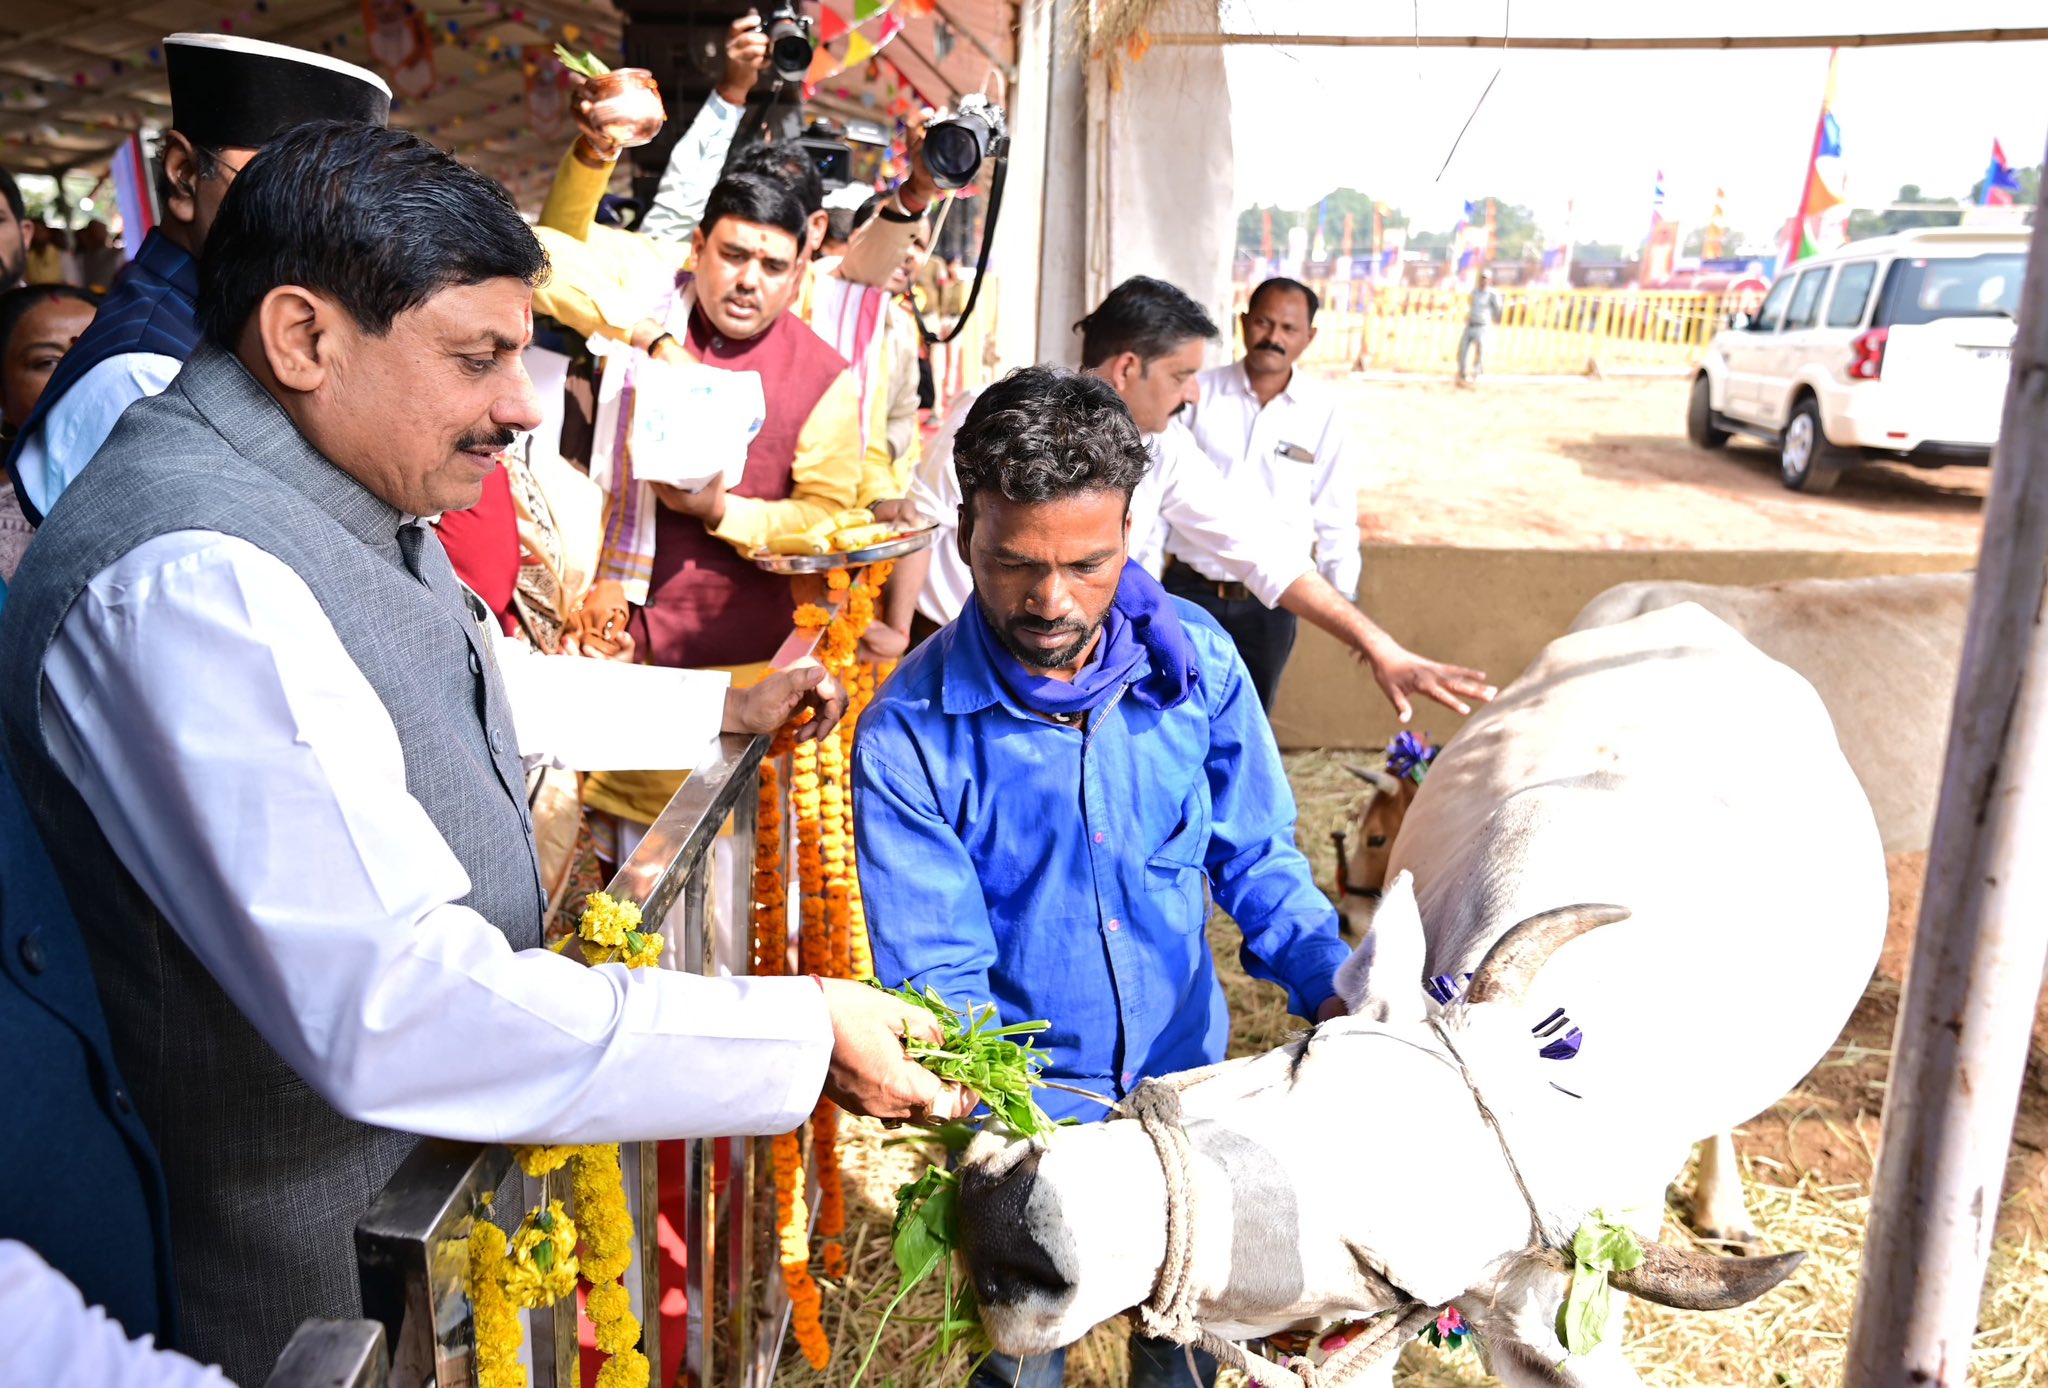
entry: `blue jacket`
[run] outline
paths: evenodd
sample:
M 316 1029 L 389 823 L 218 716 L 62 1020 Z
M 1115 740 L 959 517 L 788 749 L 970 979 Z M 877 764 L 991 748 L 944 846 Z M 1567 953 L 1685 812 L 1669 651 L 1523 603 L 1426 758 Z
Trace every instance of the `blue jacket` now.
M 25 1242 L 133 1335 L 154 1334 L 161 1345 L 175 1339 L 176 1320 L 166 1197 L 162 1170 L 116 1067 L 84 939 L 4 759 L 0 761 L 0 1066 L 4 1066 L 7 1112 L 0 1156 L 0 1237 Z
M 31 524 L 39 526 L 56 496 L 48 496 L 39 510 L 32 492 L 24 487 L 18 461 L 23 442 L 39 430 L 45 418 L 69 390 L 93 368 L 114 357 L 132 353 L 147 353 L 187 360 L 203 337 L 195 314 L 199 283 L 198 261 L 155 229 L 151 231 L 108 295 L 88 328 L 61 360 L 7 456 L 7 466 L 21 508 Z
M 1118 1099 L 1142 1078 L 1215 1062 L 1224 1056 L 1230 1023 L 1205 934 L 1210 895 L 1240 926 L 1246 971 L 1287 988 L 1290 1009 L 1306 1018 L 1333 993 L 1332 974 L 1347 955 L 1333 909 L 1292 840 L 1297 812 L 1268 723 L 1236 649 L 1205 612 L 1173 600 L 1197 654 L 1199 679 L 1187 700 L 1161 711 L 1121 696 L 1092 715 L 1087 732 L 1047 721 L 1021 708 L 997 676 L 981 644 L 956 621 L 910 654 L 861 717 L 852 766 L 857 858 L 876 971 L 884 983 L 930 985 L 953 1006 L 993 1000 L 1003 1022 L 1047 1019 L 1048 1077 Z M 1052 1116 L 1100 1116 L 1100 1105 L 1049 1090 L 1039 1096 Z

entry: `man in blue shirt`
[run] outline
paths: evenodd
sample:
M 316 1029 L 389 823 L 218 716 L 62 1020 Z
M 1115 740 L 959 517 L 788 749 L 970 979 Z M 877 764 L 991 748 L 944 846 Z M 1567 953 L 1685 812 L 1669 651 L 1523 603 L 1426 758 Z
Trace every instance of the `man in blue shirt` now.
M 1316 1021 L 1342 1012 L 1331 979 L 1346 955 L 1333 910 L 1292 841 L 1296 808 L 1254 686 L 1231 641 L 1201 608 L 1172 596 L 1127 556 L 1129 498 L 1150 460 L 1138 429 L 1113 387 L 1094 377 L 1034 366 L 987 389 L 958 431 L 954 457 L 963 498 L 958 543 L 974 578 L 974 602 L 906 659 L 863 716 L 852 763 L 857 851 L 878 976 L 932 988 L 955 1007 L 993 1002 L 1003 1022 L 1047 1018 L 1048 1077 L 1115 1101 L 1146 1077 L 1213 1063 L 1224 1056 L 1230 1022 L 1205 935 L 1211 896 L 1239 923 L 1247 972 L 1285 987 L 1293 1012 Z M 1133 1347 L 1133 1388 L 1190 1382 L 1188 1354 L 1140 1339 Z M 1061 1355 L 1023 1362 L 991 1358 L 976 1382 L 1025 1388 L 1061 1381 Z M 1104 1107 L 1058 1089 L 1043 1095 L 1053 1117 L 1100 1117 Z M 1201 1355 L 1201 1382 L 1215 1370 Z

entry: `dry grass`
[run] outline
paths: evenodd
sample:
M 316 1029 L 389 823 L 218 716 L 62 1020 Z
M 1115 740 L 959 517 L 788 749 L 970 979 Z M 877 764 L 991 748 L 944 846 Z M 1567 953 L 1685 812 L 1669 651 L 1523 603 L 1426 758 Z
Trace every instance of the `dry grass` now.
M 1650 1388 L 1686 1388 L 1701 1383 L 1790 1388 L 1820 1388 L 1840 1382 L 1870 1193 L 1867 1177 L 1830 1185 L 1818 1171 L 1793 1166 L 1751 1141 L 1741 1146 L 1756 1229 L 1768 1249 L 1807 1249 L 1809 1258 L 1785 1285 L 1750 1307 L 1722 1313 L 1683 1313 L 1632 1302 L 1628 1318 L 1628 1358 Z M 897 1284 L 888 1239 L 895 1187 L 913 1178 L 925 1159 L 917 1148 L 886 1145 L 879 1125 L 851 1120 L 842 1125 L 852 1274 L 844 1286 L 826 1288 L 823 1314 L 836 1348 L 828 1371 L 816 1374 L 789 1348 L 779 1378 L 791 1388 L 844 1388 Z M 2048 1388 L 2048 1249 L 2032 1221 L 2006 1221 L 2020 1232 L 1995 1244 L 1971 1371 L 1973 1382 L 1993 1388 Z M 1302 811 L 1297 837 L 1322 884 L 1331 881 L 1330 831 L 1349 827 L 1361 787 L 1341 766 L 1357 754 L 1302 752 L 1285 758 Z M 883 1388 L 958 1388 L 970 1364 L 958 1351 L 942 1363 L 926 1360 L 939 1296 L 928 1289 L 908 1299 L 885 1335 L 865 1382 Z M 1237 931 L 1219 915 L 1210 936 L 1234 1019 L 1232 1054 L 1253 1053 L 1275 1045 L 1296 1028 L 1278 988 L 1249 980 L 1237 966 Z M 1401 1388 L 1472 1388 L 1493 1384 L 1471 1350 L 1442 1354 L 1418 1343 L 1405 1352 L 1395 1378 Z M 1112 1322 L 1071 1351 L 1067 1382 L 1077 1388 L 1126 1388 L 1125 1325 Z M 1833 1098 L 1802 1086 L 1770 1115 L 1790 1127 L 1821 1123 L 1836 1141 L 1868 1157 L 1874 1126 L 1843 1119 Z M 1882 1063 L 1882 1055 L 1842 1047 L 1831 1064 Z M 1679 1243 L 1689 1237 L 1676 1213 L 1667 1213 L 1665 1240 Z M 1680 1200 L 1690 1187 L 1689 1174 L 1673 1187 Z

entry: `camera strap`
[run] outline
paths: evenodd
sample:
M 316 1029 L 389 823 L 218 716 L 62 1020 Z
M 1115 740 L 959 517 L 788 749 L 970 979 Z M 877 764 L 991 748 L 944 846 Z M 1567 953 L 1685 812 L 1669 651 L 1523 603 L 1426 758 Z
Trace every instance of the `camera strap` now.
M 913 306 L 913 313 L 922 339 L 927 346 L 948 344 L 961 333 L 973 314 L 986 277 L 1003 196 L 1008 160 L 1006 154 L 997 157 L 989 188 L 988 203 L 977 261 L 975 281 L 971 287 L 968 300 L 953 327 L 942 336 L 935 334 L 925 322 L 922 313 Z

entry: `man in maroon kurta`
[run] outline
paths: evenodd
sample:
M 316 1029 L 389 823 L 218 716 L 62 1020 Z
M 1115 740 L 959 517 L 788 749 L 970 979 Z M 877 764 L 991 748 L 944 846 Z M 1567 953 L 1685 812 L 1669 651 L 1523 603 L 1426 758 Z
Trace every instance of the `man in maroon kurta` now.
M 660 485 L 648 603 L 633 614 L 633 634 L 651 663 L 695 667 L 740 665 L 768 659 L 792 626 L 794 604 L 788 579 L 759 570 L 744 556 L 775 535 L 802 529 L 856 503 L 862 458 L 858 387 L 846 361 L 788 309 L 802 283 L 806 212 L 792 191 L 780 182 L 757 175 L 734 174 L 714 188 L 694 239 L 695 279 L 682 298 L 688 314 L 681 347 L 688 357 L 713 368 L 759 373 L 766 402 L 766 423 L 749 447 L 742 481 L 728 490 L 719 480 L 694 493 Z M 657 338 L 656 355 L 675 350 Z

